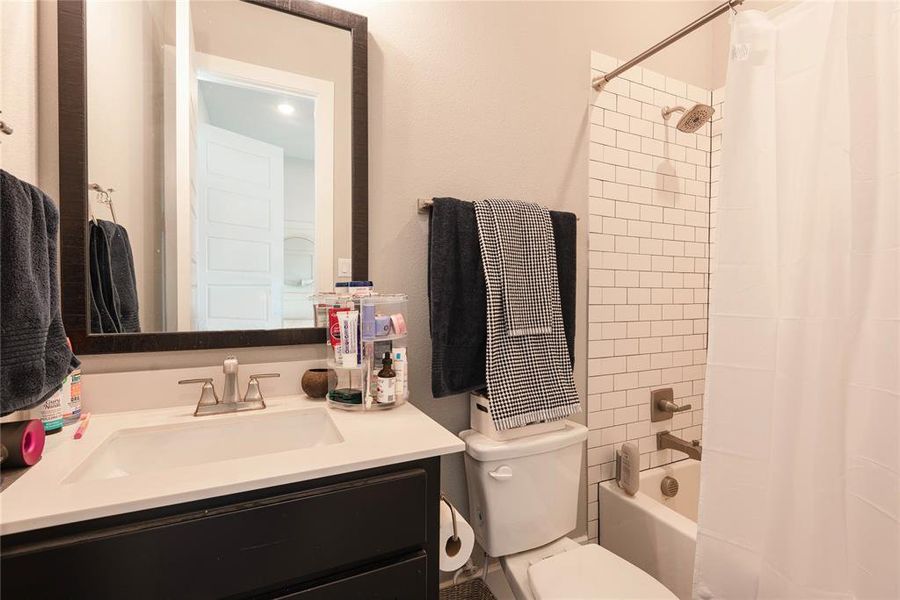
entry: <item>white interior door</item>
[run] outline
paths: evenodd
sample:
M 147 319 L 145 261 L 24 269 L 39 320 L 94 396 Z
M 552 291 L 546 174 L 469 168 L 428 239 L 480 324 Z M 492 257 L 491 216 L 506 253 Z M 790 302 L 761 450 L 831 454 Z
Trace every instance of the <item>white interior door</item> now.
M 195 326 L 200 330 L 280 328 L 283 324 L 284 232 L 283 152 L 281 148 L 204 123 L 198 123 L 197 204 L 197 234 L 196 305 Z

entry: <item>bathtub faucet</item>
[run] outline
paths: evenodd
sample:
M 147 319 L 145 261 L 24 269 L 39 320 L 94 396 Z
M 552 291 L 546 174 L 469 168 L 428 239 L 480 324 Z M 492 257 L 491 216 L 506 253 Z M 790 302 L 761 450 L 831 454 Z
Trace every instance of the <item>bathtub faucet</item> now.
M 668 431 L 662 431 L 657 434 L 657 450 L 671 449 L 686 453 L 690 459 L 701 460 L 702 448 L 699 440 L 695 440 L 688 442 L 672 434 Z

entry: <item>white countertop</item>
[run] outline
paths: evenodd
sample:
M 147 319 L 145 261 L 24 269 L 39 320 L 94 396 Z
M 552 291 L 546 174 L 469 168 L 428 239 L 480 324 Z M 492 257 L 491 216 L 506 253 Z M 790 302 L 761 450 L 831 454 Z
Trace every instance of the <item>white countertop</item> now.
M 75 426 L 68 426 L 60 433 L 48 437 L 42 460 L 0 494 L 0 533 L 7 534 L 296 482 L 463 451 L 466 447 L 462 441 L 409 403 L 388 411 L 355 412 L 336 410 L 327 410 L 344 441 L 334 444 L 188 466 L 179 466 L 140 474 L 71 483 L 63 481 L 113 433 L 122 429 L 225 419 L 240 419 L 253 414 L 323 408 L 323 402 L 296 395 L 268 398 L 266 410 L 215 416 L 193 417 L 194 405 L 93 415 L 83 439 L 73 440 Z

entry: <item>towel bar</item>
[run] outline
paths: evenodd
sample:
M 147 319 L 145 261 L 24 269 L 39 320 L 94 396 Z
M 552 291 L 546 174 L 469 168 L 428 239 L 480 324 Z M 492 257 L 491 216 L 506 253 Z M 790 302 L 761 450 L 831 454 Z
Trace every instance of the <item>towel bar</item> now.
M 426 214 L 430 211 L 433 206 L 433 198 L 418 198 L 416 203 L 417 207 L 417 212 L 422 214 Z M 579 222 L 581 217 L 576 217 Z

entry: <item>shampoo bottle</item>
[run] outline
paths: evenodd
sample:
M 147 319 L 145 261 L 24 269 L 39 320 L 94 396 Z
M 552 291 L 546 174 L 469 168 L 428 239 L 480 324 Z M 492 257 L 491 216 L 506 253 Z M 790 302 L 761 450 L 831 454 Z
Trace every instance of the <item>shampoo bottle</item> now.
M 63 420 L 66 425 L 80 421 L 81 409 L 81 369 L 77 368 L 71 372 L 64 382 L 62 399 L 63 407 Z M 67 339 L 70 350 L 72 349 L 71 342 Z
M 64 423 L 63 418 L 63 388 L 61 387 L 40 406 L 40 417 L 44 427 L 45 434 L 48 435 L 57 433 L 61 431 Z

